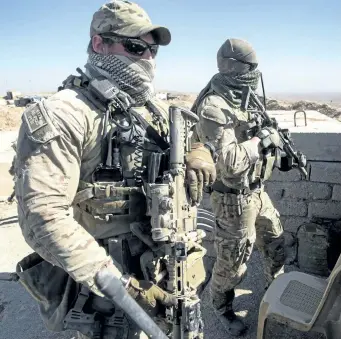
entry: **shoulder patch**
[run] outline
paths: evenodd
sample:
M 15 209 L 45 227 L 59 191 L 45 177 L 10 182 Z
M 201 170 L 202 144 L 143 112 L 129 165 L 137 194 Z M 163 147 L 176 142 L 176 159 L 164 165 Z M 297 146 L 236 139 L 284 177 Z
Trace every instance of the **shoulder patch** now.
M 37 104 L 38 105 L 33 105 L 28 108 L 23 114 L 23 116 L 26 122 L 26 126 L 27 126 L 30 133 L 32 134 L 41 128 L 47 125 L 47 121 L 39 105 Z
M 55 127 L 44 106 L 42 101 L 31 106 L 24 111 L 22 117 L 22 122 L 26 129 L 26 133 L 31 140 L 40 143 L 45 143 L 52 139 L 56 138 L 60 134 L 56 127 Z

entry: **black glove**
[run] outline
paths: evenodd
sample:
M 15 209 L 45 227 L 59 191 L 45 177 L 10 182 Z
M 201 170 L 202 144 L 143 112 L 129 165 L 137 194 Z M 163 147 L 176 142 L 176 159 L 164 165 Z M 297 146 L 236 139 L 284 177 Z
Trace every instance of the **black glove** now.
M 280 137 L 277 130 L 275 128 L 271 127 L 266 127 L 264 128 L 258 132 L 256 136 L 260 139 L 261 139 L 261 144 L 262 148 L 267 148 L 271 147 L 275 148 L 279 146 L 281 141 Z

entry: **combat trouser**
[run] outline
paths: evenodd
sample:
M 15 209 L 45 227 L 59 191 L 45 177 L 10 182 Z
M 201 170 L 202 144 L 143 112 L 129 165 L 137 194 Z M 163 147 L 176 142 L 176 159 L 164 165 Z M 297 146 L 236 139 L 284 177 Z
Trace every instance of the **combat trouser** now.
M 262 253 L 265 261 L 264 266 L 265 272 L 265 277 L 268 285 L 278 275 L 283 272 L 283 267 L 285 260 L 284 238 L 283 231 L 278 212 L 273 205 L 267 193 L 262 189 L 246 195 L 239 195 L 228 193 L 222 193 L 215 191 L 211 194 L 211 201 L 213 210 L 216 217 L 216 224 L 215 247 L 217 254 L 217 258 L 213 270 L 211 284 L 211 294 L 213 305 L 216 309 L 222 309 L 227 305 L 222 305 L 223 301 L 222 295 L 226 295 L 224 303 L 231 303 L 235 294 L 230 292 L 242 281 L 247 269 L 246 264 L 250 257 L 254 243 Z

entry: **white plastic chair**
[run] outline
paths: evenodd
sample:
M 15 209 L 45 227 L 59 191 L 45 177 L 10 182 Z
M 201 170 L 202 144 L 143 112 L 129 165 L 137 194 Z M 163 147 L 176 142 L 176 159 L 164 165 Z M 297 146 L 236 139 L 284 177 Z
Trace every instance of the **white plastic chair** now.
M 284 273 L 276 278 L 269 287 L 262 299 L 259 310 L 258 322 L 257 339 L 266 339 L 266 321 L 271 319 L 288 326 L 301 331 L 306 332 L 310 331 L 322 333 L 329 339 L 341 339 L 341 254 L 336 264 L 328 279 L 319 278 L 308 274 L 297 272 Z

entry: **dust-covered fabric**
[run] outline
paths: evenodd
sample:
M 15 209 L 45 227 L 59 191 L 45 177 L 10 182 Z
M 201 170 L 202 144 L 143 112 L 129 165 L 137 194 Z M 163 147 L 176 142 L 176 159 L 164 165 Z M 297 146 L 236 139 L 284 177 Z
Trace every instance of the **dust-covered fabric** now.
M 196 126 L 196 132 L 201 142 L 210 142 L 215 146 L 218 157 L 216 165 L 217 173 L 217 180 L 221 180 L 227 186 L 233 188 L 240 189 L 248 187 L 250 182 L 254 180 L 249 174 L 253 167 L 260 167 L 258 145 L 251 140 L 247 140 L 244 133 L 248 128 L 248 114 L 240 110 L 231 108 L 224 99 L 219 96 L 213 94 L 205 97 L 198 107 L 197 112 L 200 119 Z
M 213 269 L 211 284 L 211 293 L 213 301 L 221 296 L 221 294 L 233 289 L 242 281 L 247 269 L 246 265 L 252 252 L 255 243 L 262 253 L 265 261 L 264 268 L 265 277 L 268 284 L 282 272 L 285 258 L 283 228 L 280 221 L 278 212 L 273 205 L 267 193 L 262 190 L 259 192 L 255 192 L 248 196 L 240 196 L 232 194 L 224 194 L 216 192 L 212 192 L 211 199 L 212 206 L 216 219 L 216 227 L 215 246 L 217 254 L 217 259 Z
M 41 103 L 30 106 L 23 114 L 17 144 L 17 155 L 15 169 L 17 178 L 15 188 L 16 196 L 18 203 L 18 212 L 19 224 L 26 242 L 47 262 L 60 268 L 67 273 L 65 284 L 69 276 L 75 282 L 86 286 L 94 293 L 101 295 L 94 283 L 94 276 L 103 267 L 108 267 L 119 277 L 121 273 L 119 267 L 114 266 L 112 259 L 87 230 L 74 219 L 72 205 L 80 179 L 91 180 L 91 174 L 100 161 L 101 147 L 102 113 L 98 112 L 79 92 L 71 90 L 63 90 Z M 55 319 L 52 315 L 60 311 L 59 306 L 54 300 L 53 293 L 49 292 L 50 302 L 45 302 L 41 309 L 46 328 L 58 328 L 59 324 L 53 323 Z M 33 268 L 23 273 L 27 275 L 31 273 L 38 277 L 37 283 L 47 285 L 49 279 L 53 282 L 54 274 L 46 277 L 47 281 L 33 272 Z M 35 294 L 33 281 L 28 289 L 30 293 Z M 34 278 L 24 277 L 27 281 Z
M 15 188 L 18 205 L 19 224 L 26 241 L 51 269 L 49 275 L 42 275 L 40 263 L 31 264 L 21 272 L 22 282 L 30 293 L 39 299 L 41 313 L 46 327 L 55 330 L 61 330 L 63 316 L 77 295 L 70 292 L 80 285 L 87 287 L 94 293 L 101 296 L 94 283 L 94 276 L 101 268 L 108 267 L 117 277 L 121 277 L 121 268 L 107 253 L 104 247 L 100 246 L 96 239 L 101 239 L 115 232 L 115 228 L 125 227 L 129 230 L 129 223 L 125 225 L 101 222 L 72 204 L 82 182 L 92 183 L 94 171 L 102 161 L 102 137 L 104 129 L 104 114 L 84 97 L 79 89 L 64 89 L 40 103 L 31 106 L 24 112 L 17 142 L 17 155 L 15 165 L 15 174 L 17 178 Z M 41 285 L 51 286 L 50 282 L 58 283 L 63 280 L 70 288 L 59 291 L 55 296 L 53 291 L 39 290 Z M 123 159 L 123 168 L 131 168 L 133 162 L 130 150 Z M 149 120 L 151 113 L 146 107 L 133 108 Z M 153 104 L 161 109 L 162 105 L 153 99 Z M 167 108 L 162 111 L 166 119 Z

